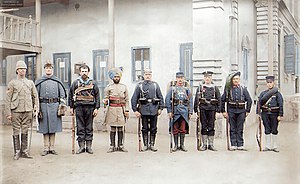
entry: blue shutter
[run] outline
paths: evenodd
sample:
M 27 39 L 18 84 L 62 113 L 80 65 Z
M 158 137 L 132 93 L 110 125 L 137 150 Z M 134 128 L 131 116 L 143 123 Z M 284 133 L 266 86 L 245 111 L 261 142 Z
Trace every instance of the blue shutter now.
M 284 66 L 284 70 L 286 74 L 295 74 L 295 54 L 296 50 L 295 43 L 295 38 L 293 34 L 291 35 L 287 35 L 284 37 L 285 45 L 285 55 Z

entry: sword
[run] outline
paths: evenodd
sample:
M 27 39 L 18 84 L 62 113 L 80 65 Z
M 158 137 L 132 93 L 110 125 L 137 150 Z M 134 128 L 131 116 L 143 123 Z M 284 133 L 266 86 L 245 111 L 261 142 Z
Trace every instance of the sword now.
M 72 122 L 72 154 L 75 154 L 75 111 L 73 111 Z
M 262 125 L 261 121 L 261 117 L 257 118 L 259 119 L 259 122 L 258 127 L 256 133 L 256 139 L 259 147 L 259 151 L 262 151 L 262 127 L 261 123 Z

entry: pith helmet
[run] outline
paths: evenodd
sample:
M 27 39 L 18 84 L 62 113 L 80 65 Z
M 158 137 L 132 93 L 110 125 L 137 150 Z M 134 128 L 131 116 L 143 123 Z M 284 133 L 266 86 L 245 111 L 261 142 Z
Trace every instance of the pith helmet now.
M 22 68 L 23 68 L 27 69 L 27 65 L 26 64 L 23 60 L 19 60 L 18 62 L 17 60 L 16 66 L 16 70 Z

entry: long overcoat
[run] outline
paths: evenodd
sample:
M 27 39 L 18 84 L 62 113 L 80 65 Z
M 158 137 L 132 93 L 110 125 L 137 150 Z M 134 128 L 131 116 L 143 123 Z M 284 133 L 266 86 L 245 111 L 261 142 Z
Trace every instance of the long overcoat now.
M 61 99 L 65 99 L 66 98 L 66 94 L 63 86 L 59 79 L 55 76 L 53 76 L 53 75 L 49 78 L 45 75 L 35 82 L 40 101 L 42 99 L 60 99 L 58 102 L 52 103 L 48 103 L 41 101 L 40 102 L 40 110 L 43 114 L 43 118 L 39 120 L 39 125 L 38 132 L 44 134 L 60 132 L 62 131 L 62 118 L 57 115 L 59 103 L 65 103 Z

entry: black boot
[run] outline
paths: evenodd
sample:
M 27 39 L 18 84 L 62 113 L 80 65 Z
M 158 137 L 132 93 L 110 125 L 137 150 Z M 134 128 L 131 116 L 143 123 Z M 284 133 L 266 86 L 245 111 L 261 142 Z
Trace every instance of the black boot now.
M 108 149 L 107 153 L 111 153 L 115 151 L 116 151 L 115 142 L 115 138 L 116 132 L 110 132 L 110 140 L 111 142 L 109 150 Z
M 118 151 L 125 152 L 129 152 L 124 148 L 123 141 L 123 135 L 124 135 L 123 131 L 118 131 Z
M 17 160 L 19 159 L 21 155 L 20 144 L 20 140 L 19 135 L 13 135 L 14 152 L 14 158 L 12 159 Z
M 174 144 L 175 144 L 173 149 L 171 150 L 174 152 L 176 152 L 178 149 L 178 134 L 174 134 L 173 137 L 174 135 Z
M 185 152 L 187 152 L 187 148 L 186 150 L 184 144 L 185 134 L 181 133 L 183 134 L 180 134 L 180 149 Z
M 155 136 L 155 134 L 153 135 L 154 134 L 150 135 L 150 150 L 154 152 L 158 151 L 158 149 L 154 147 L 155 141 L 156 134 Z
M 85 152 L 85 142 L 83 141 L 78 141 L 79 148 L 77 152 L 76 153 L 76 154 L 80 154 Z
M 143 133 L 143 139 L 144 145 L 142 149 L 143 152 L 148 150 L 149 148 L 148 134 L 148 131 L 147 133 Z
M 88 140 L 90 141 L 86 141 L 86 152 L 90 154 L 93 154 L 93 151 L 91 147 L 92 147 L 92 140 Z
M 32 159 L 32 158 L 29 153 L 27 148 L 28 146 L 28 134 L 21 134 L 21 153 L 22 151 L 21 157 L 26 158 Z

